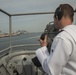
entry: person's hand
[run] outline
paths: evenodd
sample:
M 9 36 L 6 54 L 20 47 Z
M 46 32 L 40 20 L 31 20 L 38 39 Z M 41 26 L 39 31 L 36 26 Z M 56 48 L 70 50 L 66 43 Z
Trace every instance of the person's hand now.
M 40 44 L 43 48 L 43 46 L 47 46 L 47 36 L 46 34 L 44 40 L 40 39 L 39 42 L 40 40 Z

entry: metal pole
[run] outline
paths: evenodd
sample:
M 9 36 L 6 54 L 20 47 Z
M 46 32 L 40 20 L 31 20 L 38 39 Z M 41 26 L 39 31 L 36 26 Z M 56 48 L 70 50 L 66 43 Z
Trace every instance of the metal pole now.
M 11 16 L 19 16 L 30 15 L 35 15 L 46 14 L 54 14 L 54 12 L 38 12 L 36 13 L 28 13 L 16 14 L 11 14 Z
M 12 51 L 12 43 L 11 39 L 12 33 L 12 23 L 11 16 L 9 16 L 9 34 L 10 38 L 9 36 L 10 40 L 10 49 L 9 53 L 13 52 Z
M 11 16 L 11 15 L 2 9 L 0 9 L 1 12 L 9 16 Z

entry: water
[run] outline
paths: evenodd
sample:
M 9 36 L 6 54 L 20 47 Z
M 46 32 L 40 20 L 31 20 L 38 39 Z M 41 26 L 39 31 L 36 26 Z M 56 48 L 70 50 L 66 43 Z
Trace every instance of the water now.
M 39 36 L 43 33 L 29 33 L 27 34 L 22 34 L 15 36 L 14 36 L 11 38 L 12 42 L 12 46 L 26 44 L 39 44 L 39 40 L 38 42 Z M 0 38 L 0 50 L 4 49 L 10 46 L 10 44 L 9 37 L 3 37 L 5 38 Z M 27 50 L 35 48 L 36 50 L 36 46 L 34 47 L 35 46 L 31 47 L 27 47 L 29 48 L 25 47 L 13 48 L 13 50 L 16 49 L 23 49 L 21 48 L 25 49 L 29 49 Z

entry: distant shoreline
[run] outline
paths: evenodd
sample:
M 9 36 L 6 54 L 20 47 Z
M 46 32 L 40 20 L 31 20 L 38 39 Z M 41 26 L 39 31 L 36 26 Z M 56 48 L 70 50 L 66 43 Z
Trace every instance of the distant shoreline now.
M 26 33 L 12 33 L 11 36 L 16 36 L 17 35 L 24 34 L 35 33 L 43 33 L 41 32 L 28 32 Z M 0 38 L 7 37 L 9 37 L 11 35 L 8 33 L 4 34 L 0 34 Z
M 0 34 L 0 38 L 7 37 L 8 37 L 11 35 L 9 33 L 5 34 Z M 18 33 L 12 33 L 11 36 L 12 36 L 20 35 Z

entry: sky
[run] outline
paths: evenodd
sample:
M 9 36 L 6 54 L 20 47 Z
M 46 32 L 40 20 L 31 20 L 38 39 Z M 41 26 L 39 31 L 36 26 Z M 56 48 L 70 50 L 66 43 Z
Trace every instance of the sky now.
M 67 3 L 73 6 L 74 10 L 76 7 L 76 0 L 0 0 L 0 8 L 2 9 L 10 14 L 26 13 L 43 12 L 54 12 L 55 10 L 60 4 Z M 49 22 L 53 21 L 53 14 L 47 14 L 45 15 L 33 15 L 19 16 L 13 16 L 12 19 L 12 32 L 15 32 L 19 30 L 25 30 L 29 32 L 43 32 L 46 26 Z M 9 32 L 9 17 L 6 15 L 0 12 L 0 31 L 1 29 L 2 33 L 6 33 Z M 74 23 L 76 23 L 75 20 Z

